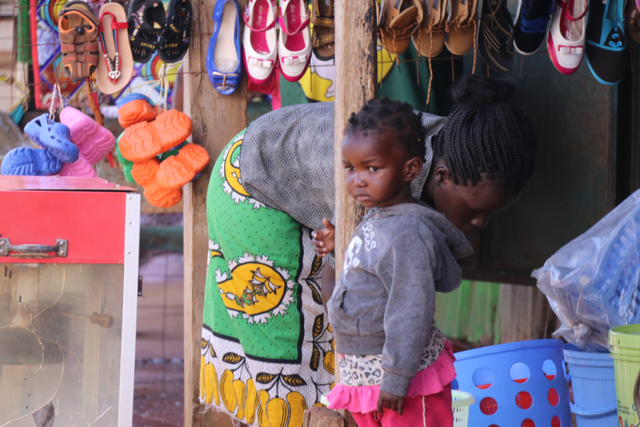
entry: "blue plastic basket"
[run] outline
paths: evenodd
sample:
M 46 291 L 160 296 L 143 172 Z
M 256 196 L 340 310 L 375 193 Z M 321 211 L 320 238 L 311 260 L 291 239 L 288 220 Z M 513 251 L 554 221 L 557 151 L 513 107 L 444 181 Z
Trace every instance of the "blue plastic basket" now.
M 555 339 L 545 339 L 505 344 L 471 350 L 454 354 L 456 358 L 455 366 L 460 390 L 474 394 L 477 403 L 470 407 L 469 426 L 478 427 L 571 427 L 570 403 L 567 383 L 563 369 L 563 342 Z

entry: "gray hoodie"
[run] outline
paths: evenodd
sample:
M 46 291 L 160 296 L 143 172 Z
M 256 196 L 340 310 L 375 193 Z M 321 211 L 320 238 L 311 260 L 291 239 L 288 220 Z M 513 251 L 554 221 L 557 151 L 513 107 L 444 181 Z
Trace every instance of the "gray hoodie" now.
M 410 382 L 419 369 L 420 361 L 427 342 L 435 310 L 435 292 L 450 292 L 458 288 L 462 279 L 461 270 L 456 260 L 471 255 L 472 248 L 462 233 L 440 213 L 421 203 L 410 203 L 378 208 L 372 208 L 355 231 L 345 255 L 344 268 L 328 305 L 330 321 L 335 335 L 336 351 L 343 354 L 366 355 L 382 354 L 383 376 L 380 389 L 398 396 L 405 396 Z

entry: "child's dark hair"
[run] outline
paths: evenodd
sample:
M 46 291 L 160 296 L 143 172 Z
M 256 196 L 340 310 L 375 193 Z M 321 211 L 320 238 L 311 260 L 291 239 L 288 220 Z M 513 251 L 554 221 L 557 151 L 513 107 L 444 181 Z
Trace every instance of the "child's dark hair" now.
M 422 123 L 420 113 L 416 114 L 410 104 L 403 102 L 391 100 L 384 94 L 381 98 L 368 101 L 357 114 L 353 113 L 350 118 L 345 133 L 350 134 L 361 132 L 361 133 L 390 131 L 394 133 L 394 138 L 404 146 L 410 157 L 417 157 L 424 161 L 426 156 L 425 135 L 425 129 Z
M 451 91 L 455 105 L 444 126 L 437 135 L 434 144 L 434 153 L 436 158 L 444 158 L 453 178 L 454 183 L 466 185 L 467 181 L 474 185 L 481 181 L 481 173 L 486 173 L 488 179 L 499 179 L 503 187 L 517 191 L 522 189 L 532 174 L 536 147 L 536 140 L 532 124 L 528 117 L 510 102 L 515 92 L 513 85 L 507 81 L 478 76 L 470 76 L 460 81 Z

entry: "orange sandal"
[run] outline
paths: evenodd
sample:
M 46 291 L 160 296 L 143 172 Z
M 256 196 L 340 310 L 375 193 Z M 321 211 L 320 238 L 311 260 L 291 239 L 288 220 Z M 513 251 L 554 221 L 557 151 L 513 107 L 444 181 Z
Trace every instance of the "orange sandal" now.
M 203 147 L 193 143 L 189 143 L 182 147 L 176 156 L 172 156 L 163 161 L 160 165 L 157 175 L 157 180 L 160 186 L 167 189 L 179 189 L 191 181 L 206 167 L 210 160 L 208 153 Z
M 169 110 L 158 115 L 155 120 L 148 122 L 142 122 L 134 124 L 126 129 L 121 139 L 119 146 L 121 154 L 127 159 L 134 162 L 141 162 L 152 158 L 182 143 L 188 138 L 192 131 L 192 123 L 188 116 L 176 110 Z
M 83 1 L 72 1 L 65 5 L 59 17 L 59 35 L 63 64 L 66 71 L 72 79 L 88 78 L 95 70 L 98 64 L 99 50 L 97 38 L 99 25 L 99 21 L 87 3 Z
M 135 181 L 144 188 L 144 196 L 150 204 L 157 207 L 166 208 L 172 207 L 179 203 L 182 198 L 182 189 L 172 190 L 162 188 L 157 181 L 157 175 L 159 168 L 160 162 L 156 157 L 145 161 L 134 163 L 131 170 L 131 174 Z
M 121 126 L 126 129 L 134 124 L 141 122 L 147 122 L 155 119 L 159 112 L 158 107 L 153 106 L 147 101 L 143 99 L 136 99 L 131 101 L 130 101 L 118 108 L 118 120 Z

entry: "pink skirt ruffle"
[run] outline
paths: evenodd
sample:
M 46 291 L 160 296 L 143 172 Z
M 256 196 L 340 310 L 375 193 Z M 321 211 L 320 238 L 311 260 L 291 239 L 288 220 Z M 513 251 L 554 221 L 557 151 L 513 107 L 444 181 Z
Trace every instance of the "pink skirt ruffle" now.
M 446 341 L 444 349 L 436 361 L 426 369 L 419 371 L 411 381 L 407 393 L 407 397 L 426 396 L 439 393 L 456 378 L 454 363 L 455 359 L 450 342 Z M 348 386 L 341 384 L 337 384 L 327 396 L 329 409 L 346 409 L 352 412 L 369 413 L 377 410 L 377 402 L 380 391 L 379 385 L 371 386 Z

